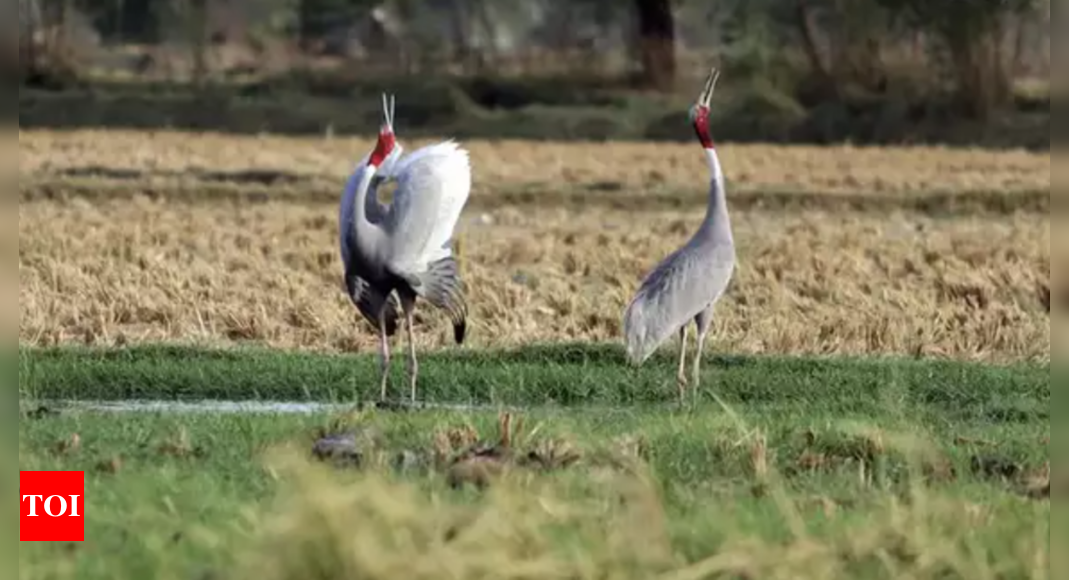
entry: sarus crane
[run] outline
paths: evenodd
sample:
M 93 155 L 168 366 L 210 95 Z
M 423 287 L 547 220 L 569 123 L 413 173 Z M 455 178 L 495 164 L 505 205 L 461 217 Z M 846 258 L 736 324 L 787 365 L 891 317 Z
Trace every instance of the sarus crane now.
M 690 119 L 697 137 L 703 148 L 711 175 L 711 183 L 705 217 L 699 228 L 686 244 L 669 255 L 646 276 L 624 313 L 624 332 L 628 359 L 635 366 L 641 365 L 669 337 L 679 331 L 681 340 L 677 380 L 680 402 L 683 402 L 688 383 L 685 368 L 689 324 L 693 321 L 696 328 L 697 347 L 693 363 L 693 388 L 698 389 L 701 357 L 706 336 L 712 324 L 714 306 L 727 289 L 735 268 L 736 253 L 726 200 L 724 179 L 718 156 L 708 126 L 711 100 L 719 75 L 715 67 L 707 79 L 702 92 L 690 111 Z
M 399 310 L 403 313 L 407 333 L 408 351 L 407 367 L 411 400 L 415 403 L 418 367 L 413 336 L 413 316 L 418 297 L 449 313 L 455 342 L 460 345 L 466 336 L 467 311 L 462 282 L 451 246 L 454 229 L 470 193 L 471 175 L 468 152 L 451 140 L 423 147 L 404 157 L 394 134 L 394 97 L 383 95 L 383 122 L 373 151 L 364 157 L 348 181 L 340 205 L 340 246 L 348 295 L 363 317 L 377 329 L 380 342 L 380 403 L 386 400 L 390 361 L 389 338 L 396 332 Z M 377 196 L 378 187 L 388 179 L 396 179 L 397 187 L 389 206 L 382 205 Z

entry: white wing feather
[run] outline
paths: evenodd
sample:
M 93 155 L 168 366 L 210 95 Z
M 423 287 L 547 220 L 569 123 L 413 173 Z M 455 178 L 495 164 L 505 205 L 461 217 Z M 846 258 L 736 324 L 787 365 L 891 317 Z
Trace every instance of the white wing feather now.
M 419 149 L 397 163 L 393 173 L 399 183 L 384 224 L 388 238 L 387 261 L 391 268 L 398 273 L 421 273 L 427 269 L 429 263 L 451 256 L 450 242 L 456 224 L 470 193 L 471 176 L 468 152 L 451 140 Z

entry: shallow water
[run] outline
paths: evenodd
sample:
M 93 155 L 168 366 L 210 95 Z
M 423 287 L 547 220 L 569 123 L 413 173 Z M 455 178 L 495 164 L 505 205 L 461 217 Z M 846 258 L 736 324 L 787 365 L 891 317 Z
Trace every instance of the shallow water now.
M 288 401 L 264 401 L 260 400 L 240 401 L 215 400 L 193 401 L 133 400 L 110 401 L 63 400 L 59 401 L 41 401 L 36 406 L 59 412 L 151 413 L 203 413 L 226 414 L 230 413 L 247 414 L 312 414 L 345 411 L 354 407 L 352 403 L 298 402 Z M 432 403 L 418 403 L 398 402 L 386 407 L 401 410 L 445 410 L 466 411 L 489 410 L 505 410 L 509 408 L 496 406 Z

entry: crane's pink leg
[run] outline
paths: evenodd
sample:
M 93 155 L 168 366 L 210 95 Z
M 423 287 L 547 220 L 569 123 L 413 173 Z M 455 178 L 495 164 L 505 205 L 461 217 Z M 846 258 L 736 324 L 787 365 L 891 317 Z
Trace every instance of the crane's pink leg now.
M 689 324 L 685 324 L 680 331 L 681 338 L 679 364 L 677 375 L 677 383 L 679 400 L 681 404 L 684 402 L 685 393 L 687 385 L 687 378 L 685 372 L 685 363 L 688 333 L 688 328 Z
M 387 333 L 385 316 L 386 308 L 384 307 L 380 311 L 379 318 L 380 356 L 381 375 L 380 390 L 380 402 L 386 400 L 387 386 L 389 372 L 390 352 Z
M 697 327 L 697 349 L 694 357 L 693 368 L 693 385 L 695 391 L 700 383 L 700 364 L 704 349 L 705 340 L 712 323 L 713 317 L 712 307 L 710 307 L 695 317 L 695 323 Z
M 416 399 L 416 389 L 418 373 L 418 363 L 415 348 L 413 326 L 413 314 L 412 310 L 406 310 L 405 315 L 406 321 L 408 348 L 408 369 L 410 381 L 411 402 L 415 403 Z
M 411 401 L 415 404 L 416 398 L 418 367 L 414 338 L 414 312 L 416 299 L 414 295 L 410 295 L 406 292 L 401 292 L 399 295 L 401 299 L 401 304 L 405 319 L 406 333 L 408 345 L 408 352 L 407 367 L 409 378 L 410 393 Z

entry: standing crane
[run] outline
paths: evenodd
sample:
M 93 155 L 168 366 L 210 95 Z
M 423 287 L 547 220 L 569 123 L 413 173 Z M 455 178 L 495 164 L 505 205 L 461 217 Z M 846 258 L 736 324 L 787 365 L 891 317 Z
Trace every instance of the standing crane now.
M 462 282 L 451 248 L 453 231 L 470 192 L 471 178 L 468 152 L 450 140 L 423 147 L 404 157 L 394 134 L 394 98 L 383 95 L 383 120 L 374 150 L 363 159 L 348 181 L 340 205 L 340 246 L 347 292 L 362 316 L 377 329 L 380 341 L 380 400 L 385 402 L 390 362 L 389 338 L 396 332 L 399 309 L 404 314 L 408 346 L 407 366 L 411 399 L 415 402 L 418 367 L 413 336 L 413 317 L 417 298 L 422 298 L 448 313 L 453 326 L 455 343 L 461 344 L 465 338 L 467 311 Z M 398 181 L 392 203 L 387 207 L 378 200 L 377 188 L 389 178 Z
M 711 184 L 706 215 L 698 230 L 686 244 L 668 256 L 648 274 L 624 313 L 624 331 L 628 358 L 633 365 L 641 365 L 672 333 L 679 332 L 681 341 L 677 379 L 680 402 L 684 400 L 687 383 L 685 368 L 689 324 L 692 320 L 696 326 L 697 348 L 693 363 L 693 388 L 698 388 L 701 357 L 706 336 L 712 324 L 714 306 L 727 288 L 734 271 L 736 254 L 725 195 L 724 179 L 718 156 L 708 128 L 709 106 L 719 75 L 715 67 L 711 72 L 697 101 L 690 111 L 690 119 L 698 139 L 704 149 L 711 174 Z

